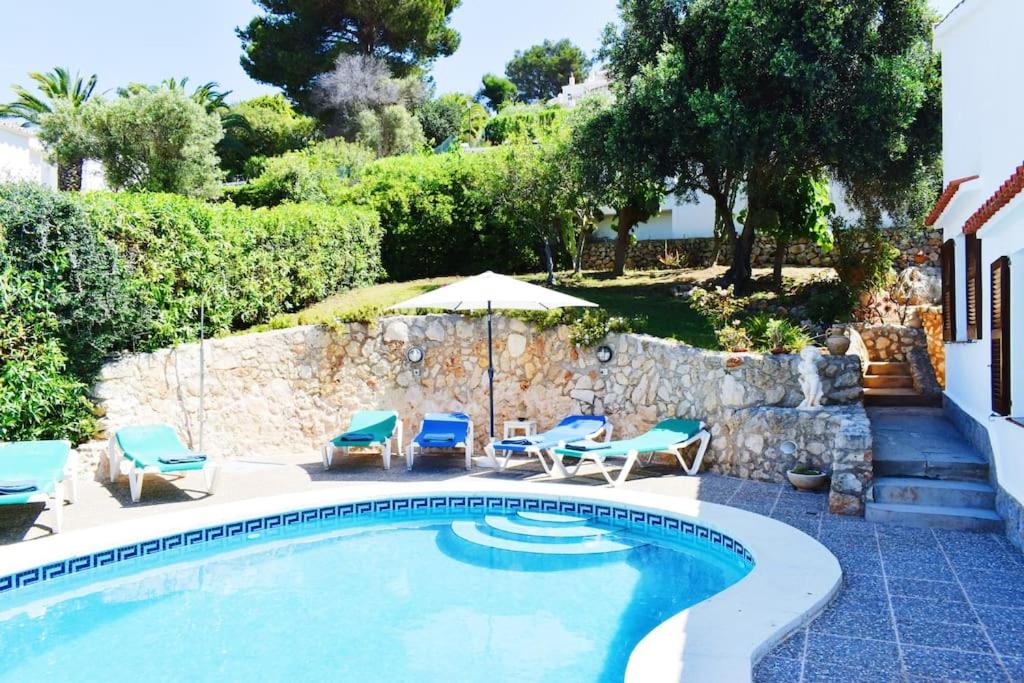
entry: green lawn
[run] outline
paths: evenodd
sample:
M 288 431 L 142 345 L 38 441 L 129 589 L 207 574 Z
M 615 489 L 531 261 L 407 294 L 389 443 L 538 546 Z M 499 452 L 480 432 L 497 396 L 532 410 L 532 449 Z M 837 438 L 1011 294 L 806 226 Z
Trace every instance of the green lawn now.
M 613 315 L 644 318 L 645 322 L 641 331 L 657 336 L 674 339 L 705 348 L 717 348 L 714 331 L 706 321 L 692 310 L 685 299 L 671 296 L 671 285 L 684 282 L 704 280 L 720 273 L 724 268 L 697 270 L 675 270 L 633 271 L 616 280 L 603 273 L 585 273 L 583 277 L 574 279 L 561 273 L 558 289 L 597 303 Z M 380 309 L 454 281 L 454 276 L 395 283 L 387 283 L 338 294 L 296 313 L 276 317 L 269 323 L 252 328 L 246 331 L 257 331 L 328 322 L 335 318 L 365 308 Z M 526 281 L 543 283 L 544 274 L 520 276 Z M 814 269 L 791 269 L 796 276 Z

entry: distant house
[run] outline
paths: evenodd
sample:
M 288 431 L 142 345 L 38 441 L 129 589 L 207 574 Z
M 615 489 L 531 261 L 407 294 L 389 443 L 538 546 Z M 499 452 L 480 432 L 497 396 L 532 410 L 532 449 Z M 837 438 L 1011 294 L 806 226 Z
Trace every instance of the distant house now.
M 1024 3 L 1019 0 L 963 0 L 935 29 L 936 44 L 942 55 L 943 93 L 943 158 L 945 189 L 927 221 L 943 231 L 943 303 L 947 385 L 945 391 L 947 410 L 980 450 L 990 455 L 1000 490 L 1000 510 L 1014 536 L 1020 537 L 1024 494 L 1024 358 L 1024 127 L 1021 123 L 1024 95 L 1015 66 L 1024 61 L 1021 28 L 1024 24 Z
M 57 184 L 56 168 L 47 162 L 45 149 L 32 130 L 7 121 L 0 121 L 0 182 L 19 180 L 31 181 L 55 188 Z
M 34 182 L 54 189 L 58 186 L 56 167 L 47 160 L 46 150 L 34 130 L 10 121 L 0 120 L 0 182 L 16 181 L 20 180 Z M 83 191 L 101 190 L 106 188 L 103 175 L 102 165 L 98 161 L 87 160 L 84 167 L 82 187 Z
M 561 93 L 547 101 L 547 105 L 558 105 L 570 108 L 576 105 L 581 98 L 588 95 L 601 93 L 610 95 L 610 88 L 611 82 L 606 72 L 602 69 L 594 69 L 583 82 L 577 83 L 574 75 L 570 74 L 568 85 L 562 86 Z

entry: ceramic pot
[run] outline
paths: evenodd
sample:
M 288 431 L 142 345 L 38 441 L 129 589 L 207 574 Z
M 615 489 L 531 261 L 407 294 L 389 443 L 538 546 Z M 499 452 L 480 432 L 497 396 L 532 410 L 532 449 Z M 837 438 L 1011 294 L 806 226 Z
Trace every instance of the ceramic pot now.
M 814 474 L 801 474 L 791 471 L 787 471 L 787 476 L 790 482 L 795 488 L 803 490 L 815 490 L 821 487 L 828 479 L 828 475 L 824 473 Z
M 851 344 L 850 338 L 841 334 L 833 334 L 826 338 L 826 345 L 831 355 L 845 355 L 847 352 Z

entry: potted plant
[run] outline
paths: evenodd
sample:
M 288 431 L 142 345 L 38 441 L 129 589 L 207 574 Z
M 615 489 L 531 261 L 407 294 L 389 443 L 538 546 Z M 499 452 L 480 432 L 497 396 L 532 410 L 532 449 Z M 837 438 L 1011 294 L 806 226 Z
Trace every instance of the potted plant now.
M 821 487 L 828 479 L 828 475 L 824 472 L 818 469 L 804 465 L 799 465 L 787 471 L 787 476 L 791 484 L 796 488 L 802 490 L 815 490 Z
M 717 339 L 721 348 L 732 352 L 748 352 L 752 347 L 752 343 L 745 329 L 741 326 L 740 321 L 733 321 L 733 323 L 724 327 L 716 332 Z

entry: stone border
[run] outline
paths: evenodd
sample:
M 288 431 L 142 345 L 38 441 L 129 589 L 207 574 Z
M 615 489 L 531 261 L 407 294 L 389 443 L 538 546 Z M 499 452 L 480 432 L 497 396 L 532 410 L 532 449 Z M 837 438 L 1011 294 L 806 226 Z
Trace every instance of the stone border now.
M 270 497 L 180 512 L 77 531 L 15 546 L 19 551 L 0 555 L 0 576 L 13 575 L 79 556 L 215 525 L 236 524 L 268 515 L 343 503 L 354 503 L 411 495 L 508 495 L 560 501 L 622 505 L 650 514 L 673 514 L 692 518 L 741 540 L 756 560 L 750 573 L 734 585 L 661 623 L 636 646 L 627 665 L 626 681 L 733 680 L 750 680 L 753 664 L 774 645 L 817 615 L 840 588 L 842 573 L 838 561 L 824 546 L 802 532 L 780 522 L 745 511 L 711 503 L 636 492 L 580 489 L 569 485 L 489 482 L 481 480 L 468 489 L 465 482 L 369 485 Z

